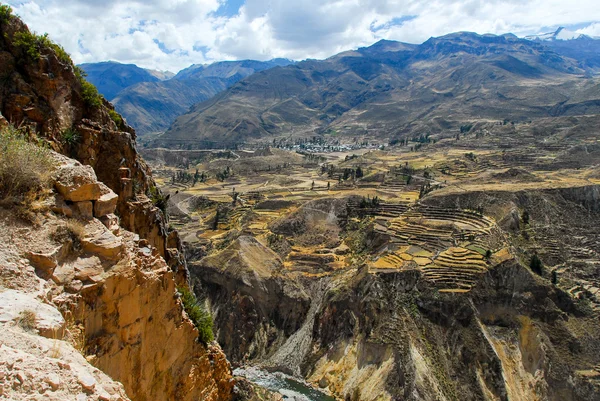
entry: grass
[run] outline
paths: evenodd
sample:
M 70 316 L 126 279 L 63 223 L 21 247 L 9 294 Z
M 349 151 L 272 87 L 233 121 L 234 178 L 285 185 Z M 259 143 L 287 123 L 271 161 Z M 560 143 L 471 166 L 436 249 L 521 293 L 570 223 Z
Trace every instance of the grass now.
M 83 224 L 78 221 L 73 219 L 68 219 L 65 224 L 58 227 L 56 229 L 50 236 L 52 240 L 58 243 L 62 244 L 68 242 L 70 242 L 73 250 L 77 251 L 81 250 L 81 242 L 85 235 L 85 229 Z
M 178 291 L 180 294 L 184 309 L 190 319 L 194 324 L 198 330 L 199 334 L 198 338 L 202 343 L 207 344 L 214 341 L 213 326 L 213 320 L 211 314 L 206 309 L 203 302 L 198 301 L 195 295 L 186 287 L 179 287 Z
M 77 131 L 72 128 L 69 128 L 61 132 L 61 137 L 60 139 L 62 143 L 70 147 L 72 147 L 79 143 L 81 139 L 80 135 Z
M 17 324 L 22 328 L 27 331 L 33 331 L 35 328 L 35 323 L 37 316 L 35 312 L 31 310 L 23 310 L 19 315 L 19 316 L 17 320 Z
M 22 132 L 10 126 L 0 129 L 0 200 L 14 199 L 21 201 L 35 198 L 49 188 L 53 164 L 49 149 L 29 141 Z

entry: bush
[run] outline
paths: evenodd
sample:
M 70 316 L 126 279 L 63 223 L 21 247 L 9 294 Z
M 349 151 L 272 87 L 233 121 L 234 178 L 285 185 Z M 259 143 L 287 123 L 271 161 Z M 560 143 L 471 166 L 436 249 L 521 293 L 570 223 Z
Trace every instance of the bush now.
M 63 131 L 62 131 L 60 140 L 64 144 L 70 147 L 74 146 L 75 144 L 79 143 L 79 142 L 81 138 L 78 132 L 72 128 L 70 128 Z
M 0 199 L 6 199 L 11 198 L 24 199 L 28 196 L 39 194 L 49 186 L 53 164 L 49 150 L 43 147 L 28 141 L 20 131 L 8 125 L 8 127 L 0 129 Z
M 530 262 L 530 267 L 532 271 L 541 276 L 543 272 L 543 265 L 537 254 L 535 254 L 531 257 Z
M 109 115 L 111 118 L 115 123 L 117 127 L 117 128 L 121 128 L 123 124 L 123 121 L 121 116 L 114 110 L 109 110 Z
M 66 64 L 73 65 L 71 58 L 64 48 L 60 45 L 53 42 L 49 37 L 47 33 L 40 35 L 26 31 L 24 32 L 17 32 L 15 35 L 15 39 L 14 43 L 22 48 L 31 59 L 35 61 L 39 60 L 43 49 L 52 49 L 60 61 Z
M 167 213 L 168 201 L 171 195 L 164 195 L 159 189 L 154 186 L 148 188 L 147 196 L 151 199 L 152 203 L 164 213 L 165 217 L 167 217 Z
M 186 287 L 179 287 L 178 292 L 180 293 L 184 309 L 190 319 L 199 331 L 199 335 L 198 339 L 206 345 L 214 340 L 213 327 L 213 322 L 211 314 L 206 309 L 203 303 L 198 301 L 193 293 Z
M 12 13 L 12 9 L 10 6 L 6 5 L 0 5 L 0 24 L 3 24 L 8 22 L 13 17 Z
M 80 81 L 82 89 L 81 94 L 84 101 L 88 107 L 101 107 L 102 103 L 101 97 L 96 87 L 91 83 L 82 78 L 81 77 Z

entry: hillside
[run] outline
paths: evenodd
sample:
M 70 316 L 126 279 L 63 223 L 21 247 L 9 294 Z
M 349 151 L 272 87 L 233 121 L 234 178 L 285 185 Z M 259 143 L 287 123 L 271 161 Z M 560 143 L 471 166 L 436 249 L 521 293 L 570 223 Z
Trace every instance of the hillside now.
M 111 100 L 122 90 L 137 83 L 146 82 L 156 82 L 160 81 L 160 73 L 143 69 L 133 64 L 122 64 L 117 62 L 107 61 L 108 62 L 90 63 L 85 63 L 78 66 L 86 72 L 88 81 L 95 85 L 99 91 L 106 99 Z
M 431 39 L 418 46 L 383 41 L 369 47 L 343 53 L 322 61 L 309 60 L 285 67 L 275 68 L 252 75 L 215 97 L 191 108 L 189 112 L 177 118 L 167 132 L 155 141 L 154 146 L 179 147 L 197 147 L 248 142 L 293 136 L 308 137 L 319 135 L 338 137 L 396 138 L 416 134 L 437 133 L 476 121 L 523 121 L 560 114 L 594 113 L 598 110 L 597 101 L 600 96 L 596 80 L 582 78 L 586 71 L 577 60 L 562 56 L 540 42 L 520 39 L 513 35 L 480 35 L 462 32 Z M 565 109 L 560 106 L 572 102 L 573 106 Z
M 198 319 L 193 320 L 190 303 L 182 302 L 182 293 L 189 292 L 188 272 L 178 234 L 167 226 L 167 218 L 160 206 L 165 199 L 157 188 L 148 166 L 136 150 L 135 133 L 85 79 L 62 47 L 44 36 L 33 34 L 8 6 L 0 5 L 0 59 L 3 79 L 0 83 L 0 235 L 4 244 L 0 252 L 0 398 L 16 400 L 196 400 L 225 401 L 231 399 L 234 384 L 229 363 L 220 348 L 207 336 L 200 336 Z
M 118 111 L 124 115 L 128 123 L 132 125 L 141 136 L 153 133 L 164 132 L 178 116 L 187 112 L 192 105 L 211 98 L 240 80 L 254 73 L 279 65 L 287 65 L 291 62 L 287 60 L 275 60 L 264 62 L 248 60 L 219 62 L 208 65 L 194 65 L 181 71 L 174 77 L 167 80 L 142 82 L 123 89 L 112 101 Z

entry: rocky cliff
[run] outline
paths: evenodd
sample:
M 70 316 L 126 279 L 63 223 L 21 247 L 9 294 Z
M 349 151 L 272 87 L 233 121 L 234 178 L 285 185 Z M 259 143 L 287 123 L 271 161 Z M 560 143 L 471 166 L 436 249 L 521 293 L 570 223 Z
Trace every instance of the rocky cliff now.
M 51 377 L 44 386 L 25 372 L 13 383 L 2 375 L 3 391 L 14 391 L 17 398 L 36 392 L 38 385 L 58 396 L 74 399 L 77 394 L 69 380 L 79 383 L 81 393 L 90 395 L 97 391 L 101 400 L 125 399 L 125 392 L 132 400 L 226 400 L 231 398 L 233 384 L 230 368 L 224 354 L 216 344 L 204 345 L 197 341 L 198 332 L 184 312 L 176 290 L 177 286 L 187 285 L 187 271 L 177 234 L 169 231 L 161 206 L 164 199 L 156 188 L 149 169 L 135 149 L 135 133 L 82 76 L 63 49 L 44 36 L 34 34 L 3 5 L 0 14 L 0 108 L 3 123 L 9 122 L 35 140 L 57 152 L 52 155 L 52 189 L 39 199 L 40 204 L 26 222 L 16 216 L 14 206 L 1 210 L 4 241 L 11 245 L 2 252 L 1 287 L 13 289 L 16 298 L 25 300 L 20 309 L 28 312 L 30 324 L 23 326 L 21 316 L 3 316 L 1 364 L 12 369 L 16 366 L 12 354 L 25 353 L 31 355 L 17 360 L 20 365 L 44 352 L 44 340 L 32 339 L 36 333 L 51 338 L 58 350 L 48 358 L 60 357 L 63 345 L 70 356 L 76 348 L 86 357 L 68 356 L 92 374 Z M 57 321 L 49 330 L 39 326 L 49 316 L 55 316 Z M 24 340 L 15 345 L 8 330 L 17 330 Z M 43 357 L 37 369 L 46 374 L 44 368 L 56 363 Z M 111 383 L 106 374 L 123 384 Z M 13 296 L 7 291 L 0 290 L 2 296 Z
M 266 246 L 242 234 L 225 248 L 190 263 L 192 276 L 197 276 L 214 309 L 219 340 L 229 352 L 233 364 L 252 363 L 298 376 L 344 400 L 598 400 L 598 307 L 595 283 L 597 275 L 597 185 L 577 188 L 521 191 L 476 192 L 427 197 L 404 213 L 425 226 L 427 211 L 439 230 L 443 219 L 477 205 L 489 216 L 475 216 L 492 224 L 477 242 L 494 251 L 467 287 L 458 285 L 469 280 L 467 273 L 482 256 L 437 251 L 434 273 L 409 263 L 401 267 L 384 267 L 373 262 L 378 251 L 385 253 L 391 241 L 378 238 L 392 235 L 363 226 L 365 245 L 361 252 L 370 256 L 346 268 L 317 269 L 310 259 L 286 258 L 284 263 Z M 338 221 L 341 234 L 352 249 L 352 223 L 344 224 L 343 207 L 331 207 L 342 203 L 342 199 L 324 200 L 319 204 L 312 202 L 273 223 L 269 229 L 297 240 L 290 255 L 297 255 L 302 248 L 298 240 L 306 221 Z M 558 266 L 556 275 L 548 268 L 536 275 L 528 266 L 530 256 L 536 252 L 546 266 Z M 531 211 L 526 228 L 520 220 L 522 210 Z M 261 265 L 252 261 L 257 254 L 266 254 Z M 564 237 L 560 252 L 551 242 Z M 446 277 L 448 264 L 455 266 L 451 277 Z M 332 213 L 320 213 L 321 205 Z M 459 252 L 454 242 L 449 251 Z

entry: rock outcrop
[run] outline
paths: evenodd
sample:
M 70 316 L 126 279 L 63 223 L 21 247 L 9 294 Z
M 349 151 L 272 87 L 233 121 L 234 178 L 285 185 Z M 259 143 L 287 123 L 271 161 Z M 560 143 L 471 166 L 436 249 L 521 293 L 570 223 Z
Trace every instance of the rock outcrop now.
M 169 232 L 164 214 L 148 195 L 160 196 L 147 166 L 136 151 L 135 133 L 114 111 L 111 105 L 95 93 L 60 47 L 29 33 L 28 28 L 16 17 L 3 13 L 0 20 L 0 113 L 11 123 L 64 156 L 55 154 L 54 190 L 36 213 L 37 227 L 20 220 L 9 210 L 0 209 L 2 240 L 9 245 L 0 252 L 0 294 L 8 305 L 19 304 L 11 313 L 2 313 L 0 343 L 1 396 L 17 399 L 66 399 L 135 400 L 199 400 L 224 401 L 231 398 L 234 383 L 228 361 L 216 343 L 205 345 L 197 341 L 198 332 L 184 312 L 176 288 L 187 283 L 187 270 L 176 232 Z M 26 307 L 27 322 L 15 312 Z M 31 52 L 22 41 L 31 42 Z

